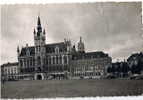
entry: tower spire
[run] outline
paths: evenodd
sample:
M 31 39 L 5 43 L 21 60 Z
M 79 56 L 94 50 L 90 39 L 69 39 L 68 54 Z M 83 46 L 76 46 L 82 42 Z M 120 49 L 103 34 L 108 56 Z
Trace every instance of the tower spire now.
M 34 27 L 34 32 L 32 33 L 36 34 L 35 28 Z
M 80 42 L 82 42 L 82 37 L 80 35 Z
M 17 51 L 19 54 L 20 49 L 19 51 L 19 46 L 17 46 Z
M 41 21 L 39 16 L 38 15 L 37 26 L 37 36 L 40 36 L 40 34 L 42 31 Z
M 78 43 L 78 51 L 81 52 L 85 52 L 84 47 L 84 43 L 82 41 L 82 37 L 80 35 L 80 41 Z
M 43 32 L 44 36 L 46 32 L 45 33 L 45 28 L 44 28 Z
M 41 25 L 40 17 L 38 15 L 38 18 L 37 25 Z
M 45 45 L 45 39 L 46 39 L 45 35 L 46 33 L 44 28 L 42 28 L 40 17 L 38 15 L 37 19 L 38 17 L 37 22 L 37 26 L 36 31 L 34 27 L 34 33 L 33 31 L 34 35 L 34 43 L 36 46 Z M 41 41 L 42 41 L 42 42 L 41 43 Z
M 17 46 L 17 53 L 19 57 L 20 51 L 19 46 Z

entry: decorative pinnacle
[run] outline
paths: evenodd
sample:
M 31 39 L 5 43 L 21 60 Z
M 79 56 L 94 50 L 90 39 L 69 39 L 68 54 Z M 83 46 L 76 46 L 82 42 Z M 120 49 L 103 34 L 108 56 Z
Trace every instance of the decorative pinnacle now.
M 43 33 L 44 35 L 46 33 L 44 28 Z
M 34 29 L 34 34 L 36 34 L 35 27 Z
M 17 46 L 17 51 L 19 54 L 20 49 L 19 51 L 19 46 Z
M 37 25 L 41 25 L 40 17 L 38 15 L 38 18 Z
M 80 35 L 80 42 L 82 42 L 82 37 Z

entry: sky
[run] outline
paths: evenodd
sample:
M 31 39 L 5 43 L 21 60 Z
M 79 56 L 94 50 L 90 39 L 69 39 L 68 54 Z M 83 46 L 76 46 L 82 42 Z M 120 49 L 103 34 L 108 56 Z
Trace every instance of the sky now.
M 112 57 L 113 61 L 126 59 L 133 53 L 139 52 L 143 51 L 143 33 L 141 29 L 142 26 L 141 21 L 141 2 L 128 2 L 124 3 L 106 2 L 98 3 L 82 3 L 64 4 L 60 4 L 30 5 L 1 5 L 1 37 L 0 41 L 1 45 L 1 60 L 0 64 L 8 62 L 13 62 L 17 61 L 17 54 L 16 50 L 18 45 L 21 48 L 26 46 L 26 42 L 30 46 L 34 45 L 33 31 L 37 24 L 37 16 L 40 16 L 41 20 L 42 26 L 46 31 L 46 43 L 54 43 L 64 41 L 64 37 L 65 38 L 71 39 L 72 43 L 77 46 L 80 36 L 82 36 L 85 47 L 86 52 L 97 51 L 102 51 L 109 54 Z

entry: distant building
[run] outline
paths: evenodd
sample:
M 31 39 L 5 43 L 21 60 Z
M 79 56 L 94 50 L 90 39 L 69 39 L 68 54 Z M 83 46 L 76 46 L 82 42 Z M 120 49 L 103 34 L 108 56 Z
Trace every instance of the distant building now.
M 1 67 L 1 71 L 2 73 L 1 72 L 2 79 L 9 80 L 17 80 L 18 78 L 19 73 L 19 69 L 18 62 L 13 62 L 15 63 L 7 63 L 2 65 Z
M 32 79 L 36 80 L 51 79 L 64 79 L 83 78 L 101 78 L 105 76 L 107 72 L 107 67 L 111 65 L 112 60 L 111 57 L 103 52 L 98 52 L 100 51 L 94 52 L 86 52 L 85 49 L 84 42 L 82 41 L 82 37 L 80 37 L 80 39 L 78 43 L 77 50 L 76 49 L 75 45 L 72 45 L 71 41 L 68 39 L 66 39 L 62 42 L 54 43 L 50 44 L 46 44 L 46 34 L 45 29 L 42 29 L 40 18 L 39 16 L 38 19 L 37 23 L 37 27 L 36 31 L 35 28 L 33 33 L 34 37 L 34 46 L 29 46 L 26 43 L 26 47 L 21 48 L 21 51 L 19 47 L 17 48 L 18 58 L 18 67 L 20 72 L 19 77 L 21 79 Z

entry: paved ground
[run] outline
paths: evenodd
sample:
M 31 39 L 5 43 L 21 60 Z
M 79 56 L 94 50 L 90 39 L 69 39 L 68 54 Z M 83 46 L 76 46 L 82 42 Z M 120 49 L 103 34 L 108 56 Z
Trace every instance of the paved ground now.
M 143 80 L 46 80 L 42 81 L 25 81 L 7 82 L 2 85 L 2 94 L 1 92 L 2 98 L 40 98 L 57 97 L 82 97 L 89 96 L 87 97 L 94 96 L 120 96 L 135 95 L 139 95 L 143 94 Z

